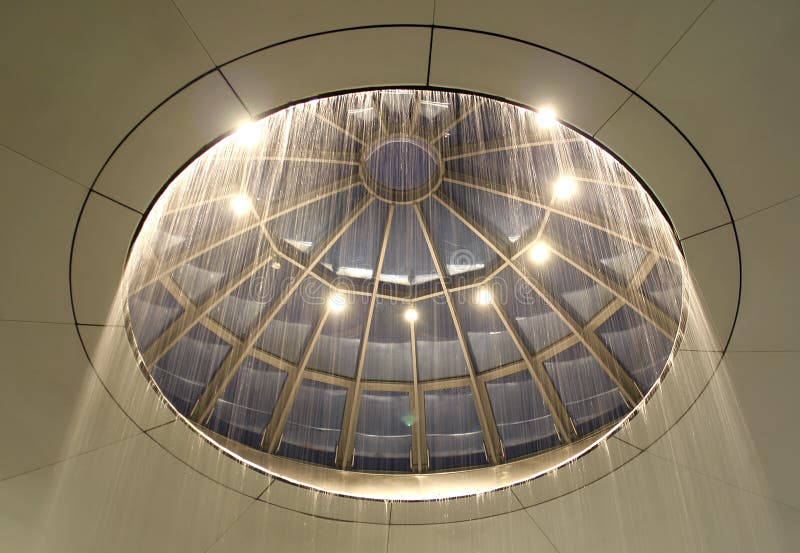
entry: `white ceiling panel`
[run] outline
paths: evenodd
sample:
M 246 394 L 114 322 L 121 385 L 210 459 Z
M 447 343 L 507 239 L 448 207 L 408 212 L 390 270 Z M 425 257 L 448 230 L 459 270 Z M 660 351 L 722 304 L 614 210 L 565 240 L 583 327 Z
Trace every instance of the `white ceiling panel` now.
M 743 288 L 741 308 L 731 346 L 732 350 L 745 351 L 800 350 L 800 335 L 794 314 L 800 307 L 800 296 L 797 292 L 797 272 L 800 268 L 800 258 L 797 254 L 797 245 L 800 234 L 800 199 L 788 202 L 746 218 L 737 223 L 742 253 L 742 272 Z
M 201 149 L 214 139 L 248 119 L 247 113 L 220 74 L 215 72 L 194 83 L 176 95 L 143 122 L 126 140 L 116 152 L 98 178 L 95 189 L 104 194 L 141 211 L 145 211 L 157 194 L 175 172 Z
M 72 291 L 77 321 L 86 324 L 121 324 L 121 307 L 116 304 L 121 298 L 117 297 L 118 287 L 121 280 L 129 245 L 141 216 L 132 210 L 96 194 L 90 195 L 81 218 L 74 241 L 72 263 Z
M 676 354 L 670 371 L 639 414 L 615 436 L 643 450 L 660 438 L 683 416 L 700 394 L 717 368 L 721 357 L 721 352 L 690 351 L 682 350 Z
M 175 415 L 158 396 L 157 392 L 150 386 L 136 363 L 124 328 L 120 326 L 105 326 L 79 325 L 79 330 L 96 373 L 117 403 L 139 427 L 146 430 L 175 420 Z
M 777 517 L 781 507 L 760 497 L 698 474 L 645 452 L 618 471 L 581 491 L 529 509 L 535 519 L 560 552 L 603 551 L 646 551 L 650 553 L 672 553 L 676 551 L 787 552 Z
M 5 268 L 0 275 L 0 319 L 57 322 L 73 322 L 69 294 L 68 268 L 72 234 L 84 199 L 88 191 L 81 186 L 5 148 L 0 147 L 0 180 L 3 184 L 0 193 L 0 219 L 14 231 L 5 232 L 0 247 L 0 253 Z
M 719 351 L 725 346 L 734 323 L 739 293 L 739 257 L 735 236 L 731 225 L 726 225 L 683 240 L 682 244 L 696 292 L 690 302 L 698 304 L 690 306 L 690 314 L 687 324 L 686 336 L 681 346 L 685 349 Z
M 800 483 L 798 483 L 795 459 L 800 452 L 797 441 L 788 437 L 795 434 L 795 422 L 799 412 L 792 395 L 800 384 L 799 353 L 734 353 L 727 355 L 721 371 L 695 406 L 668 435 L 653 446 L 653 452 L 735 485 L 763 494 L 800 509 Z
M 276 480 L 263 495 L 261 499 L 268 503 L 291 510 L 313 515 L 333 518 L 343 521 L 365 522 L 376 524 L 388 524 L 390 511 L 393 507 L 387 502 L 381 501 L 363 500 L 314 491 L 282 481 Z
M 138 431 L 117 407 L 92 372 L 82 349 L 74 325 L 1 322 L 0 327 L 0 344 L 4 357 L 3 373 L 5 396 L 0 405 L 0 420 L 5 421 L 0 428 L 0 437 L 4 445 L 0 450 L 0 480 L 37 469 L 77 454 L 121 440 Z
M 310 0 L 280 3 L 268 3 L 255 0 L 241 0 L 222 2 L 211 0 L 178 0 L 176 4 L 216 62 L 220 64 L 259 48 L 292 38 L 331 30 L 368 25 L 393 24 L 431 24 L 433 11 L 433 0 L 410 0 L 403 2 L 364 0 L 345 0 L 334 2 L 321 2 Z
M 604 125 L 596 137 L 629 164 L 651 189 L 670 217 L 679 237 L 684 238 L 728 222 L 730 218 L 719 190 L 710 173 L 690 146 L 668 122 L 639 98 L 633 96 Z
M 796 422 L 800 414 L 800 409 L 795 398 L 795 391 L 800 388 L 800 352 L 760 353 L 729 352 L 726 356 L 726 365 L 731 385 L 737 400 L 737 405 L 749 429 L 750 437 L 756 450 L 760 466 L 766 478 L 766 490 L 769 496 L 788 504 L 800 510 L 800 480 L 797 474 L 797 459 L 800 454 L 800 441 L 789 438 L 796 435 Z
M 147 433 L 156 441 L 177 457 L 199 472 L 216 482 L 254 498 L 258 497 L 269 485 L 271 479 L 265 475 L 254 470 L 224 454 L 181 421 L 177 421 L 151 430 Z
M 333 91 L 379 85 L 417 85 L 425 83 L 430 38 L 430 29 L 372 29 L 335 33 L 277 46 L 249 56 L 224 67 L 223 71 L 252 114 L 259 114 L 295 100 Z
M 37 3 L 18 2 L 4 10 L 0 35 L 0 64 L 3 68 L 3 102 L 0 108 L 0 142 L 86 185 L 91 183 L 107 157 L 132 126 L 167 96 L 213 65 L 171 2 L 143 0 L 138 2 L 115 3 L 97 2 L 82 8 L 70 3 L 56 2 Z
M 716 173 L 737 218 L 797 194 L 796 177 L 800 161 L 796 155 L 796 130 L 800 122 L 800 111 L 794 107 L 800 92 L 800 73 L 796 70 L 800 36 L 797 32 L 800 16 L 794 0 L 776 0 L 771 2 L 715 2 L 640 88 L 640 92 L 669 116 L 693 141 Z
M 606 442 L 584 456 L 565 466 L 557 471 L 538 478 L 528 483 L 514 487 L 514 492 L 521 502 L 526 507 L 543 503 L 566 494 L 575 492 L 580 493 L 580 489 L 605 476 L 631 459 L 640 451 L 636 448 L 613 437 Z
M 254 500 L 225 488 L 192 471 L 143 434 L 123 442 L 103 448 L 63 463 L 0 483 L 0 532 L 4 549 L 12 551 L 57 551 L 61 553 L 96 551 L 134 552 L 151 551 L 200 553 L 210 546 Z
M 391 514 L 391 525 L 450 523 L 489 517 L 521 509 L 522 506 L 510 487 L 493 493 L 476 496 L 458 498 L 445 501 L 436 501 L 419 503 L 409 502 L 397 502 L 392 505 Z
M 471 521 L 446 524 L 438 524 L 395 526 L 390 526 L 388 553 L 399 553 L 407 551 L 418 553 L 479 553 L 487 551 L 520 552 L 555 552 L 556 550 L 537 526 L 532 521 L 523 509 L 512 513 Z
M 530 41 L 574 57 L 611 75 L 632 87 L 636 87 L 692 22 L 708 2 L 707 0 L 682 0 L 666 3 L 650 0 L 646 1 L 628 0 L 612 2 L 586 2 L 578 0 L 550 0 L 531 2 L 520 0 L 502 0 L 489 3 L 478 0 L 439 0 L 436 5 L 436 23 L 494 32 Z
M 344 522 L 311 516 L 258 501 L 253 504 L 247 511 L 207 553 L 218 553 L 240 551 L 324 551 L 328 553 L 351 553 L 358 550 L 367 551 L 385 551 L 388 526 L 379 524 Z
M 459 31 L 437 29 L 434 33 L 430 77 L 430 85 L 478 91 L 511 99 L 533 107 L 550 107 L 565 121 L 592 135 L 630 95 L 625 89 L 588 68 L 545 50 L 505 39 Z

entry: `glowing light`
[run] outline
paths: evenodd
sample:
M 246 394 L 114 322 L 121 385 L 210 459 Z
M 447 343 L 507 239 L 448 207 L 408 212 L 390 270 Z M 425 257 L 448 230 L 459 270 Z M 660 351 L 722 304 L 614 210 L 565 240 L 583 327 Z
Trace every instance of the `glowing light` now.
M 482 288 L 477 291 L 475 299 L 476 303 L 480 305 L 489 305 L 492 301 L 492 295 L 490 291 L 486 288 Z
M 237 143 L 242 146 L 250 147 L 256 144 L 259 140 L 261 136 L 261 131 L 258 122 L 247 122 L 239 127 L 233 136 Z
M 281 262 L 276 259 L 277 260 L 273 260 L 270 265 L 273 270 L 279 270 L 281 267 Z
M 550 128 L 558 124 L 556 113 L 550 108 L 542 108 L 535 113 L 536 124 L 543 128 Z
M 546 243 L 540 242 L 535 242 L 531 247 L 529 251 L 529 255 L 531 260 L 536 263 L 542 263 L 549 258 L 550 252 L 549 248 Z
M 413 308 L 409 308 L 404 312 L 404 316 L 405 320 L 409 322 L 413 322 L 417 321 L 418 317 L 418 312 Z
M 242 216 L 250 212 L 252 205 L 250 198 L 247 195 L 241 194 L 235 196 L 231 199 L 230 206 L 233 212 L 238 216 Z
M 569 199 L 577 190 L 577 184 L 575 180 L 569 177 L 561 177 L 555 182 L 554 193 L 556 199 L 563 200 Z
M 332 313 L 337 313 L 342 312 L 346 306 L 346 298 L 342 294 L 336 293 L 331 295 L 328 299 L 328 307 Z

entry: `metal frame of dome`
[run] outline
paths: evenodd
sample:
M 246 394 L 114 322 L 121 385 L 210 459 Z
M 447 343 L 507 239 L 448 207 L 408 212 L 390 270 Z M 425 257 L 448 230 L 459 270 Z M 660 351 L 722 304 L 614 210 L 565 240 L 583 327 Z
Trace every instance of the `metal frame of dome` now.
M 158 281 L 182 307 L 182 313 L 144 350 L 139 349 L 127 302 L 125 322 L 141 367 L 157 388 L 150 371 L 156 362 L 198 323 L 232 346 L 188 413 L 180 413 L 196 429 L 239 459 L 294 482 L 338 493 L 383 499 L 456 496 L 501 487 L 541 474 L 584 453 L 629 418 L 646 397 L 648 390 L 642 390 L 594 331 L 624 306 L 631 309 L 672 341 L 672 352 L 677 347 L 685 313 L 676 318 L 638 291 L 659 260 L 682 262 L 674 241 L 666 246 L 614 229 L 593 215 L 557 206 L 554 201 L 531 195 L 512 194 L 487 180 L 448 173 L 445 168 L 446 161 L 520 146 L 501 142 L 472 149 L 437 152 L 437 174 L 412 195 L 375 193 L 375 186 L 365 186 L 370 191 L 330 233 L 327 240 L 303 256 L 276 242 L 265 226 L 269 222 L 325 198 L 365 184 L 364 161 L 346 156 L 330 157 L 323 160 L 359 166 L 359 174 L 350 175 L 313 194 L 273 205 L 270 214 L 259 213 L 254 223 L 223 234 L 210 236 L 162 264 L 148 265 L 129 279 L 129 297 Z M 435 267 L 436 282 L 388 291 L 380 278 L 368 279 L 345 293 L 368 298 L 368 316 L 360 343 L 357 367 L 352 379 L 308 368 L 309 359 L 330 311 L 324 310 L 305 343 L 298 362 L 293 363 L 257 348 L 257 339 L 307 276 L 333 286 L 332 276 L 316 269 L 327 252 L 377 199 L 390 204 L 373 275 L 379 275 L 386 253 L 393 214 L 400 204 L 411 203 Z M 276 455 L 293 400 L 305 379 L 347 388 L 347 398 L 335 460 L 337 468 L 351 470 L 361 391 L 400 391 L 408 393 L 420 423 L 412 426 L 411 466 L 416 474 L 391 474 L 392 484 L 370 473 L 326 470 Z M 417 302 L 435 297 L 443 298 L 454 324 L 467 371 L 463 377 L 420 381 L 416 360 L 414 324 L 410 324 L 413 382 L 370 381 L 363 378 L 365 350 L 376 301 L 381 298 Z M 476 370 L 471 348 L 452 295 L 483 286 L 505 268 L 510 268 L 554 311 L 571 333 L 538 351 L 532 351 L 520 327 L 500 302 L 492 302 L 492 308 L 521 355 L 520 360 L 482 372 Z M 583 323 L 521 260 L 529 245 L 542 238 L 548 219 L 556 214 L 640 247 L 647 254 L 627 282 L 619 283 L 573 249 L 549 240 L 550 251 L 559 259 L 611 293 L 613 300 Z M 467 469 L 465 473 L 424 473 L 430 463 L 425 457 L 424 392 L 453 387 L 469 387 L 481 427 L 488 467 Z M 507 463 L 486 389 L 486 382 L 520 372 L 529 373 L 551 413 L 562 446 Z M 286 372 L 286 382 L 262 436 L 259 452 L 204 427 L 238 368 L 250 355 Z M 628 414 L 580 436 L 543 362 L 577 344 L 582 344 L 619 389 L 628 407 Z M 169 275 L 185 263 L 254 228 L 263 232 L 270 246 L 207 299 L 196 303 Z M 220 302 L 262 267 L 279 259 L 301 272 L 245 340 L 208 315 Z M 444 178 L 461 186 L 510 198 L 545 211 L 544 221 L 527 236 L 510 246 L 496 232 L 464 211 L 439 185 Z M 482 239 L 500 262 L 483 273 L 455 277 L 447 272 L 420 201 L 428 198 Z M 436 141 L 469 117 L 487 98 L 473 95 L 476 104 L 436 128 Z M 312 152 L 282 153 L 275 158 L 314 161 L 321 159 Z M 388 117 L 378 115 L 382 138 L 404 135 L 388 131 Z M 642 186 L 629 172 L 632 181 L 597 183 L 622 188 Z M 366 146 L 368 141 L 331 121 L 326 122 Z M 418 107 L 413 108 L 411 120 L 418 118 Z M 217 196 L 198 204 L 221 200 Z M 381 114 L 380 99 L 374 107 Z M 381 141 L 369 141 L 374 149 Z M 195 205 L 175 208 L 179 212 Z

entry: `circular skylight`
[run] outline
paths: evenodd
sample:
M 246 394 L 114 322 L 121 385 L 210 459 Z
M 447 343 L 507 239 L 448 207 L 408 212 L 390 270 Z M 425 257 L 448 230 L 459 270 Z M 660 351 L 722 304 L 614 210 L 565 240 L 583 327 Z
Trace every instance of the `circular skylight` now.
M 177 175 L 151 209 L 135 244 L 127 272 L 127 321 L 133 346 L 145 373 L 184 420 L 228 452 L 281 477 L 327 491 L 381 498 L 439 497 L 488 490 L 542 474 L 590 449 L 633 413 L 659 381 L 677 344 L 682 312 L 683 264 L 669 224 L 636 178 L 610 154 L 581 134 L 532 110 L 475 95 L 427 90 L 387 90 L 345 94 L 298 104 L 261 119 L 214 144 Z

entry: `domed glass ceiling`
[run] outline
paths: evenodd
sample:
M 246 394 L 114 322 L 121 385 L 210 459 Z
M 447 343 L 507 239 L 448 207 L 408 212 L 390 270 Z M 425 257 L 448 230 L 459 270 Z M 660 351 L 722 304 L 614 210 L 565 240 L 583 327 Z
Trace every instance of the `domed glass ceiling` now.
M 144 370 L 178 412 L 222 446 L 274 473 L 282 458 L 341 470 L 393 474 L 430 473 L 508 464 L 597 438 L 635 410 L 662 375 L 677 341 L 682 305 L 682 263 L 670 226 L 633 175 L 598 145 L 545 114 L 479 96 L 431 90 L 383 90 L 335 96 L 295 105 L 250 124 L 213 145 L 178 174 L 152 208 L 136 241 L 127 272 L 129 330 Z

